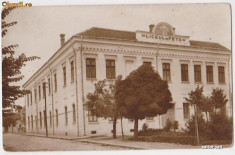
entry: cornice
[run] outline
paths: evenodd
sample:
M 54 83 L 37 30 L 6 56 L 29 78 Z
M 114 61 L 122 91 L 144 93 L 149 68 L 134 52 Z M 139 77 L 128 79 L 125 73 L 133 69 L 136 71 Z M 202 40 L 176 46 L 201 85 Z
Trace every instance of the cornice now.
M 207 61 L 224 62 L 228 62 L 229 58 L 230 57 L 226 55 L 223 57 L 216 55 L 218 56 L 196 56 L 189 53 L 190 54 L 184 54 L 160 52 L 159 51 L 157 55 L 157 52 L 145 51 L 145 52 L 138 50 L 127 50 L 123 49 L 107 48 L 101 48 L 87 47 L 83 47 L 83 51 L 91 53 L 96 53 L 111 54 L 116 55 L 133 56 L 137 56 L 139 55 L 143 57 L 156 57 L 166 59 L 171 59 L 175 58 L 187 60 L 200 61 Z M 80 51 L 80 48 L 79 49 Z

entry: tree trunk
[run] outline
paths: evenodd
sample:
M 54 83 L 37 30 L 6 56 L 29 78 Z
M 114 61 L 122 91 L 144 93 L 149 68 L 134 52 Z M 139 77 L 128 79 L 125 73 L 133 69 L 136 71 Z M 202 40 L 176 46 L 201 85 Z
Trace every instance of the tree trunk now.
M 117 119 L 118 118 L 114 117 L 113 124 L 113 139 L 116 139 L 116 125 Z
M 206 115 L 207 123 L 208 121 L 208 113 L 209 112 L 205 111 Z
M 5 127 L 5 133 L 8 133 L 8 127 Z
M 138 118 L 135 118 L 134 127 L 134 139 L 137 140 L 138 138 Z
M 122 116 L 121 119 L 121 126 L 122 138 L 124 141 L 124 134 L 123 129 Z

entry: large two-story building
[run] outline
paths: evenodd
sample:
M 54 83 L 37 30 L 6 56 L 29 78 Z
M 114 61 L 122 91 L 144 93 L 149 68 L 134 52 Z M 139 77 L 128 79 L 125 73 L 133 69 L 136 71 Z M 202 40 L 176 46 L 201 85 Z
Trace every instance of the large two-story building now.
M 45 133 L 45 120 L 47 120 L 49 134 L 56 134 L 82 136 L 92 134 L 111 134 L 112 130 L 112 120 L 91 116 L 83 105 L 86 99 L 87 94 L 94 91 L 94 84 L 99 80 L 107 79 L 110 82 L 114 82 L 116 77 L 121 74 L 124 79 L 131 71 L 136 69 L 144 63 L 150 64 L 161 76 L 165 80 L 167 80 L 172 95 L 174 106 L 166 114 L 152 118 L 147 118 L 139 123 L 139 129 L 146 122 L 150 128 L 163 128 L 167 118 L 179 121 L 179 129 L 184 128 L 185 123 L 194 112 L 193 107 L 186 103 L 184 97 L 188 97 L 188 93 L 193 90 L 198 86 L 204 86 L 204 95 L 211 95 L 212 89 L 218 87 L 223 89 L 229 101 L 226 106 L 227 115 L 231 115 L 232 108 L 231 95 L 231 54 L 229 50 L 217 43 L 198 41 L 192 41 L 189 36 L 183 36 L 175 34 L 175 28 L 166 23 L 162 22 L 156 25 L 149 25 L 149 32 L 141 31 L 132 32 L 99 28 L 94 27 L 90 29 L 75 35 L 65 42 L 65 36 L 61 33 L 61 47 L 23 86 L 25 90 L 30 90 L 30 94 L 25 95 L 26 113 L 26 126 L 27 132 L 40 133 Z M 123 124 L 125 134 L 131 134 L 134 125 L 132 120 L 124 119 Z M 117 121 L 117 132 L 120 133 L 120 120 Z M 46 109 L 47 119 L 45 119 L 45 97 L 47 105 Z M 44 81 L 46 84 L 46 89 L 42 89 Z

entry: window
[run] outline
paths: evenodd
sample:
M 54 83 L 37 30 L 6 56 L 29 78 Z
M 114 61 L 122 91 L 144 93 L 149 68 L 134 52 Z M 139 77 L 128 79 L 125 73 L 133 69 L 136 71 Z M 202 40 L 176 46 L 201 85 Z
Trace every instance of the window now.
M 190 117 L 189 108 L 189 104 L 187 103 L 183 103 L 183 107 L 184 119 L 189 119 Z
M 67 106 L 65 108 L 65 125 L 68 125 L 68 119 Z
M 30 96 L 31 106 L 33 102 L 32 91 L 30 91 Z
M 76 115 L 75 104 L 72 105 L 73 111 L 73 123 L 77 122 L 76 121 Z
M 143 62 L 144 65 L 148 65 L 151 66 L 153 64 L 150 62 Z
M 48 80 L 48 93 L 51 94 L 51 81 L 49 77 Z
M 130 60 L 127 60 L 125 64 L 125 76 L 127 77 L 135 68 L 134 61 Z
M 115 60 L 106 60 L 106 78 L 109 79 L 115 79 L 116 78 L 115 67 Z
M 171 81 L 170 67 L 170 64 L 168 63 L 163 63 L 163 80 L 170 81 Z
M 30 129 L 30 117 L 28 115 L 28 129 Z
M 64 86 L 66 86 L 66 67 L 64 65 L 63 70 L 63 78 Z
M 218 69 L 218 70 L 219 83 L 225 83 L 225 76 L 224 67 L 223 66 L 219 66 Z
M 207 80 L 207 82 L 213 82 L 213 66 L 206 66 Z
M 41 86 L 39 84 L 38 88 L 39 100 L 40 102 L 41 98 Z
M 56 108 L 56 125 L 58 128 L 58 110 Z
M 189 81 L 188 78 L 188 65 L 186 64 L 181 64 L 181 80 L 183 81 L 187 81 L 185 82 Z
M 34 92 L 34 98 L 36 99 L 34 99 L 36 104 L 37 100 L 37 89 L 35 87 Z
M 53 91 L 57 92 L 57 76 L 58 75 L 54 74 L 54 86 L 55 90 Z
M 39 117 L 40 121 L 40 128 L 42 128 L 42 115 L 40 111 L 39 115 L 40 119 Z
M 91 122 L 98 122 L 98 118 L 94 115 L 92 115 L 89 111 L 88 116 L 88 121 Z
M 71 70 L 71 82 L 74 82 L 74 61 L 72 61 L 70 62 Z
M 95 59 L 87 58 L 86 61 L 86 77 L 89 78 L 96 78 L 96 63 Z
M 38 120 L 37 116 L 35 116 L 36 126 L 36 130 L 38 127 Z
M 49 112 L 50 122 L 50 127 L 52 127 L 52 118 L 51 111 Z
M 43 82 L 42 85 L 43 94 L 43 98 L 45 98 L 46 92 L 46 83 Z
M 29 106 L 29 94 L 27 94 L 27 106 Z
M 31 125 L 33 131 L 33 115 L 31 115 Z
M 46 127 L 46 123 L 47 119 L 45 110 L 43 111 L 44 113 L 44 129 Z
M 201 65 L 194 65 L 194 76 L 195 82 L 201 82 Z

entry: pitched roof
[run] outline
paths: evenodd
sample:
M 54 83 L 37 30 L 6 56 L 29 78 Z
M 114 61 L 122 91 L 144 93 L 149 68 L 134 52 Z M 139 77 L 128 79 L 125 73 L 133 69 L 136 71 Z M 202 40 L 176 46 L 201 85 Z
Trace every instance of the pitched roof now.
M 125 31 L 120 30 L 116 30 L 100 28 L 93 27 L 93 28 L 87 30 L 83 32 L 79 33 L 79 35 L 82 35 L 92 37 L 97 37 L 104 38 L 117 39 L 132 40 L 136 40 L 136 36 L 135 32 Z
M 230 50 L 228 49 L 227 48 L 223 46 L 218 43 L 210 42 L 196 41 L 190 40 L 190 45 L 193 46 L 207 48 L 219 49 L 224 50 Z
M 92 28 L 78 34 L 79 35 L 87 36 L 88 37 L 101 38 L 125 40 L 133 41 L 137 41 L 136 38 L 136 33 L 134 32 L 129 31 L 115 30 L 102 28 L 92 27 Z M 217 49 L 224 50 L 230 50 L 225 47 L 217 43 L 211 42 L 196 41 L 190 40 L 190 46 L 194 47 L 203 48 Z

